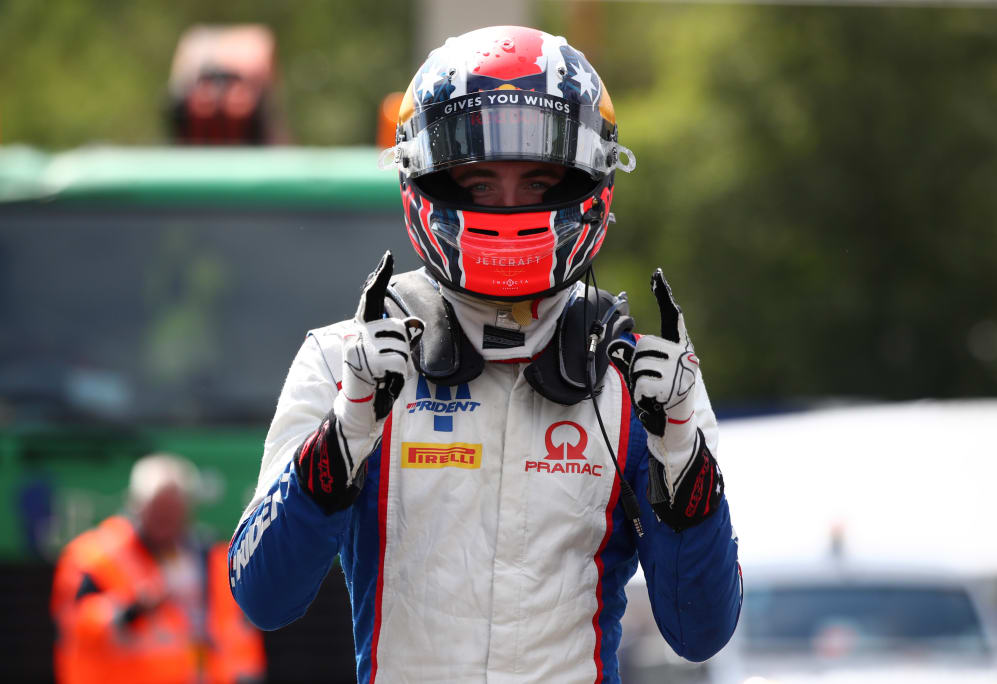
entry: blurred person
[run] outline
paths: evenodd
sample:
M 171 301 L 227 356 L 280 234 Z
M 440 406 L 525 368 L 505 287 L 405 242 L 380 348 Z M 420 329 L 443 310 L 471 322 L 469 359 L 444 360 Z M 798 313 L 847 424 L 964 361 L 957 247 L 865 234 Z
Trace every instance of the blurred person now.
M 175 52 L 170 76 L 168 117 L 171 137 L 175 143 L 193 145 L 250 145 L 283 144 L 289 141 L 285 123 L 274 101 L 276 78 L 276 42 L 272 31 L 266 26 L 249 24 L 229 26 L 192 26 L 181 36 Z
M 95 528 L 82 534 L 66 546 L 56 566 L 51 609 L 56 626 L 55 675 L 60 684 L 185 683 L 230 684 L 262 681 L 264 670 L 262 635 L 250 625 L 230 595 L 225 544 L 203 547 L 191 535 L 188 516 L 197 478 L 196 468 L 187 460 L 168 454 L 152 454 L 137 461 L 131 470 L 126 514 L 112 516 Z
M 651 278 L 661 317 L 659 335 L 634 336 L 625 298 L 598 289 L 590 268 L 607 232 L 616 170 L 633 171 L 635 156 L 618 142 L 614 109 L 604 85 L 582 54 L 561 38 L 524 27 L 490 27 L 452 38 L 428 56 L 402 100 L 393 159 L 399 170 L 406 228 L 424 269 L 392 277 L 393 259 L 388 252 L 364 285 L 355 318 L 309 332 L 289 371 L 264 448 L 258 487 L 237 528 L 229 551 L 232 592 L 251 620 L 264 629 L 278 629 L 304 614 L 338 554 L 352 601 L 357 675 L 360 682 L 564 682 L 619 681 L 617 656 L 627 580 L 642 563 L 659 629 L 676 652 L 692 661 L 710 658 L 729 640 L 737 622 L 742 596 L 737 548 L 715 452 L 718 429 L 683 318 L 659 269 Z

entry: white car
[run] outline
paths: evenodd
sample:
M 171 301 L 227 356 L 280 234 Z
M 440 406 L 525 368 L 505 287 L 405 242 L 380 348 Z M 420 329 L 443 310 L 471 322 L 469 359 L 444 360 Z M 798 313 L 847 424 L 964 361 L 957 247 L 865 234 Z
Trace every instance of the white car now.
M 652 630 L 643 578 L 639 573 L 627 588 L 633 611 L 624 623 L 623 681 L 629 684 L 660 682 L 691 684 L 930 684 L 997 682 L 997 667 L 992 638 L 982 615 L 979 582 L 950 573 L 855 565 L 842 559 L 831 559 L 824 564 L 751 569 L 738 629 L 730 643 L 714 658 L 703 664 L 686 663 L 662 646 L 665 642 Z
M 730 684 L 862 683 L 997 683 L 992 628 L 997 612 L 997 544 L 993 530 L 997 515 L 993 484 L 997 479 L 997 400 L 851 406 L 723 422 L 718 455 L 739 540 L 746 598 L 737 632 L 729 645 L 706 664 L 687 663 L 671 653 L 653 626 L 641 573 L 630 583 L 621 662 L 626 684 L 652 682 Z
M 755 576 L 746 591 L 740 626 L 728 647 L 711 663 L 711 682 L 743 684 L 817 684 L 822 682 L 921 684 L 997 682 L 997 664 L 971 580 L 944 573 L 912 571 L 908 568 L 875 569 L 833 561 L 816 567 L 781 567 L 770 572 L 756 567 Z

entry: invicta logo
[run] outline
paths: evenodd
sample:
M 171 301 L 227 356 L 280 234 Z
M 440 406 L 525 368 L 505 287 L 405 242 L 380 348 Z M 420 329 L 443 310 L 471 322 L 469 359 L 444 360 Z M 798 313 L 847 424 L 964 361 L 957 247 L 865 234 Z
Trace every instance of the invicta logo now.
M 540 461 L 529 460 L 525 462 L 525 472 L 579 474 L 601 477 L 602 465 L 589 463 L 584 453 L 588 439 L 587 434 L 581 426 L 571 421 L 562 421 L 551 424 L 545 434 L 546 457 Z
M 481 465 L 482 444 L 455 443 L 449 444 L 402 442 L 402 468 L 435 469 L 450 467 L 466 469 L 479 469 Z

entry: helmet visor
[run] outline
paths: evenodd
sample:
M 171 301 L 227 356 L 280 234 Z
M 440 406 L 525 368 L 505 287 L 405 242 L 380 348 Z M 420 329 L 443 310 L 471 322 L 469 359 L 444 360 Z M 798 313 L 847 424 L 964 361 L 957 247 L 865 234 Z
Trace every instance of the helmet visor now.
M 403 172 L 414 177 L 473 161 L 528 160 L 555 163 L 584 170 L 596 177 L 604 175 L 616 166 L 617 147 L 597 107 L 582 105 L 552 96 L 524 91 L 499 90 L 479 92 L 434 105 L 414 116 L 403 128 L 408 139 L 397 145 L 396 154 Z

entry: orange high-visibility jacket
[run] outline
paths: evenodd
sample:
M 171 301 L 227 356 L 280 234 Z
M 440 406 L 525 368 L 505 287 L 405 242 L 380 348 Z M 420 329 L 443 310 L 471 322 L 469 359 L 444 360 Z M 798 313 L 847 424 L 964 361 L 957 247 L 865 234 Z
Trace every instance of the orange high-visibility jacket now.
M 169 597 L 157 562 L 142 543 L 129 519 L 115 515 L 75 539 L 66 547 L 56 567 L 51 606 L 58 633 L 55 648 L 55 674 L 59 684 L 112 684 L 140 682 L 150 684 L 225 684 L 262 679 L 265 665 L 261 634 L 250 625 L 230 594 L 225 545 L 220 544 L 207 551 L 204 564 L 203 593 L 206 604 L 204 629 L 196 630 L 183 608 Z M 139 602 L 148 607 L 137 617 L 127 621 L 128 608 Z

